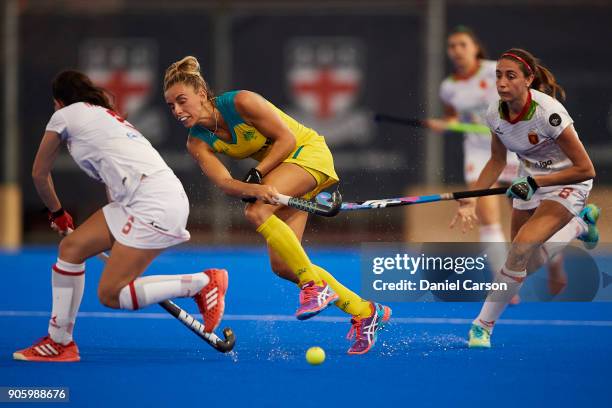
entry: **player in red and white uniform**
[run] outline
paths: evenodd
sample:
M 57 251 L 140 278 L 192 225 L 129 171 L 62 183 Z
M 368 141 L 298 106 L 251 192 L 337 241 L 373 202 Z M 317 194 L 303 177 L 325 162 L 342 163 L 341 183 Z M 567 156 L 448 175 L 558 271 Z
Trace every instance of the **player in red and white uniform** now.
M 525 50 L 511 48 L 498 59 L 496 71 L 499 101 L 491 105 L 486 114 L 486 121 L 492 136 L 491 154 L 474 187 L 478 189 L 490 188 L 496 181 L 506 165 L 507 152 L 511 151 L 517 154 L 521 162 L 519 177 L 513 181 L 507 193 L 513 198 L 512 229 L 512 247 L 497 279 L 508 284 L 509 290 L 501 294 L 490 294 L 470 331 L 469 347 L 490 347 L 490 335 L 495 324 L 512 296 L 518 293 L 528 271 L 534 271 L 551 258 L 570 241 L 575 238 L 583 239 L 587 244 L 597 244 L 598 234 L 595 224 L 600 210 L 594 205 L 585 206 L 595 172 L 593 165 L 573 126 L 573 121 L 561 103 L 555 99 L 557 93 L 565 95 L 550 71 L 538 63 L 537 59 Z M 453 223 L 459 220 L 470 227 L 475 219 L 475 199 L 460 200 L 460 206 Z
M 189 203 L 182 184 L 145 137 L 135 128 L 115 112 L 104 90 L 94 86 L 88 77 L 77 71 L 63 71 L 53 81 L 53 97 L 56 110 L 48 123 L 33 165 L 33 180 L 40 197 L 47 207 L 52 228 L 64 236 L 60 244 L 57 262 L 52 267 L 53 306 L 47 335 L 30 347 L 13 353 L 14 359 L 30 361 L 69 362 L 80 360 L 79 351 L 73 339 L 73 330 L 84 289 L 85 260 L 104 251 L 112 249 L 98 285 L 98 295 L 101 302 L 108 307 L 134 310 L 172 298 L 192 296 L 204 317 L 206 331 L 214 331 L 222 318 L 228 278 L 225 270 L 213 269 L 194 274 L 139 277 L 152 261 L 166 248 L 190 240 L 189 232 L 185 229 L 189 212 Z M 62 143 L 66 144 L 71 155 L 80 168 L 93 178 L 105 184 L 110 202 L 92 215 L 75 230 L 72 218 L 62 207 L 53 185 L 51 170 Z M 207 302 L 207 294 L 215 292 L 215 302 Z
M 444 120 L 428 120 L 429 127 L 442 132 L 449 122 L 458 121 L 464 123 L 474 123 L 486 125 L 486 113 L 490 105 L 497 102 L 499 98 L 496 87 L 496 61 L 485 59 L 485 52 L 482 43 L 472 30 L 464 26 L 459 26 L 449 34 L 447 41 L 447 54 L 454 67 L 454 73 L 443 81 L 440 87 L 440 97 L 444 104 L 445 114 Z M 475 189 L 475 184 L 491 153 L 491 134 L 467 132 L 464 136 L 463 144 L 464 154 L 464 178 L 470 189 Z M 504 200 L 496 196 L 485 196 L 477 200 L 476 211 L 479 221 L 480 242 L 502 243 L 507 241 L 500 222 L 501 213 L 500 208 Z M 509 185 L 518 174 L 519 162 L 515 154 L 508 150 L 506 164 L 494 186 Z M 558 255 L 549 266 L 551 284 L 566 281 L 562 258 Z M 506 252 L 502 245 L 493 245 L 487 251 L 493 267 L 498 270 L 503 264 Z M 562 288 L 551 286 L 551 290 L 555 292 Z M 518 303 L 518 294 L 511 303 Z
M 454 73 L 443 81 L 440 87 L 440 97 L 443 103 L 445 112 L 443 119 L 431 119 L 427 121 L 429 127 L 438 131 L 444 131 L 449 122 L 485 124 L 484 116 L 490 104 L 498 100 L 495 84 L 495 61 L 486 60 L 483 46 L 471 29 L 460 25 L 447 37 L 447 54 L 454 67 Z M 475 133 L 465 133 L 463 142 L 464 154 L 464 178 L 469 187 L 472 188 L 490 155 L 491 138 L 489 134 Z M 500 198 L 493 196 L 481 197 L 477 202 L 477 213 L 480 223 L 480 241 L 485 242 L 506 242 L 500 222 Z M 515 154 L 508 152 L 506 160 L 507 164 L 497 181 L 508 184 L 515 178 L 518 170 L 518 162 Z

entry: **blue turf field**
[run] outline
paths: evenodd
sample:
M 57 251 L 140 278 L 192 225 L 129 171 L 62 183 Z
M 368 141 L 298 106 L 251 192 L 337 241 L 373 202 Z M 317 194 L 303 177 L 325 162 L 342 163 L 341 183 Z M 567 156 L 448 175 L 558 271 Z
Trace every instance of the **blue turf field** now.
M 481 304 L 392 303 L 394 318 L 375 349 L 365 356 L 346 356 L 348 319 L 336 310 L 327 310 L 322 317 L 301 323 L 290 317 L 296 308 L 297 289 L 271 274 L 264 249 L 237 248 L 170 251 L 157 260 L 147 273 L 189 273 L 209 267 L 224 267 L 230 271 L 226 324 L 233 328 L 238 339 L 232 355 L 220 355 L 156 306 L 137 312 L 117 312 L 100 306 L 95 295 L 102 263 L 95 259 L 87 263 L 86 291 L 75 331 L 83 362 L 59 365 L 13 362 L 11 353 L 46 334 L 50 296 L 50 267 L 55 259 L 55 248 L 31 248 L 15 254 L 0 253 L 3 288 L 0 304 L 0 386 L 69 386 L 71 405 L 92 407 L 127 406 L 285 407 L 320 406 L 479 406 L 491 404 L 495 406 L 609 406 L 611 400 L 606 390 L 612 379 L 612 303 L 528 303 L 509 309 L 495 331 L 494 349 L 483 351 L 467 350 L 465 338 L 470 321 L 476 314 Z M 311 251 L 312 258 L 354 289 L 359 287 L 359 252 L 355 249 Z M 311 367 L 304 361 L 304 351 L 313 344 L 323 346 L 328 356 L 323 366 Z M 189 301 L 177 302 L 193 313 L 196 307 Z

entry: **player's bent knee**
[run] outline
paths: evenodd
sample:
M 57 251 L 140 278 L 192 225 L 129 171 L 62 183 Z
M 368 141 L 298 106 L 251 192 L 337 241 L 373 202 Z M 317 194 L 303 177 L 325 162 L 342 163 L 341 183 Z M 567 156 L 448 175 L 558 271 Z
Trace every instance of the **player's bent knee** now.
M 60 242 L 59 246 L 58 251 L 59 258 L 67 262 L 78 264 L 82 263 L 86 260 L 81 256 L 81 248 L 78 239 L 72 238 L 71 235 L 63 238 Z
M 257 226 L 261 225 L 264 222 L 274 213 L 272 207 L 259 202 L 255 202 L 246 206 L 244 214 L 248 221 L 254 225 Z
M 98 297 L 102 305 L 112 308 L 119 309 L 119 290 L 114 290 L 116 289 L 106 286 L 99 285 L 98 290 Z

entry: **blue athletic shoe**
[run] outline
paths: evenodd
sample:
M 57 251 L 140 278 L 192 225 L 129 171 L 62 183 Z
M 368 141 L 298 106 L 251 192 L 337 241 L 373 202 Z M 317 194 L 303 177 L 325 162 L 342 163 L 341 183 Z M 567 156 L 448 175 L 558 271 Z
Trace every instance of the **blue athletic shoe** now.
M 589 204 L 580 212 L 579 216 L 587 223 L 588 229 L 585 233 L 578 237 L 578 239 L 584 242 L 584 246 L 589 250 L 594 248 L 597 246 L 599 239 L 599 232 L 596 224 L 600 216 L 600 208 L 594 204 Z

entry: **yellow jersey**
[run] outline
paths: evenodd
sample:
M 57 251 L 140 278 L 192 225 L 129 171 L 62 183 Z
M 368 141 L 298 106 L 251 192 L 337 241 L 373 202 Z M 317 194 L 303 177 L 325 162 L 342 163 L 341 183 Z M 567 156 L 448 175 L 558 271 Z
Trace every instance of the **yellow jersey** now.
M 268 153 L 272 140 L 260 133 L 258 129 L 246 123 L 236 109 L 234 101 L 235 97 L 239 91 L 231 91 L 218 96 L 215 101 L 216 107 L 228 126 L 232 137 L 232 142 L 227 142 L 219 138 L 207 128 L 197 125 L 190 129 L 189 136 L 197 138 L 205 142 L 216 152 L 237 159 L 251 158 L 257 161 L 263 160 Z M 269 102 L 272 108 L 281 118 L 296 138 L 296 147 L 284 161 L 297 164 L 304 168 L 316 178 L 318 186 L 316 190 L 319 191 L 335 183 L 339 180 L 334 168 L 332 155 L 327 146 L 323 137 L 314 130 L 303 125 Z

